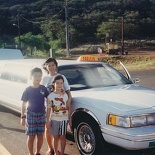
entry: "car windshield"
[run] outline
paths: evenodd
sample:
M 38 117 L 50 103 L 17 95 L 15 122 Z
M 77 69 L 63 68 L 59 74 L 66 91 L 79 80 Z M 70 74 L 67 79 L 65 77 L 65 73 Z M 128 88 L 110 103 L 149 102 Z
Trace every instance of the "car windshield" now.
M 75 65 L 69 66 L 71 65 L 64 66 L 60 66 L 58 70 L 59 73 L 65 75 L 69 83 L 71 90 L 79 90 L 92 88 L 101 87 L 115 86 L 119 85 L 128 84 L 132 84 L 132 82 L 126 78 L 123 74 L 119 72 L 115 69 L 107 64 L 78 64 L 80 65 Z

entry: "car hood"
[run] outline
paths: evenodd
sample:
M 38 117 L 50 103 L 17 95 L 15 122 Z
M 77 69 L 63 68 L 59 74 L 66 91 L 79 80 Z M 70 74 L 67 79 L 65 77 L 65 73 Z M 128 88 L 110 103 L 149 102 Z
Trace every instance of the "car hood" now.
M 128 85 L 120 86 L 116 86 L 97 88 L 89 89 L 77 91 L 73 91 L 72 93 L 73 99 L 73 103 L 78 103 L 77 105 L 80 107 L 82 103 L 82 106 L 95 108 L 102 109 L 105 111 L 109 112 L 122 113 L 131 113 L 131 111 L 134 111 L 134 114 L 138 109 L 138 113 L 141 109 L 141 111 L 148 109 L 152 109 L 155 108 L 155 89 L 143 87 L 135 84 L 132 84 Z

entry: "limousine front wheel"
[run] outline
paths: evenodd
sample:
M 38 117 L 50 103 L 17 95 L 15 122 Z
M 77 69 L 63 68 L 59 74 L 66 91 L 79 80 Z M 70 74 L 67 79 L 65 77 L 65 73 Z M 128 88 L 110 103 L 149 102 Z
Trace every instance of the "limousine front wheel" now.
M 91 120 L 87 120 L 83 121 L 77 125 L 77 126 L 74 130 L 74 137 L 78 148 L 80 153 L 82 154 L 80 155 L 95 155 L 101 153 L 101 148 L 103 148 L 103 147 L 101 139 L 100 135 L 101 136 L 98 125 Z

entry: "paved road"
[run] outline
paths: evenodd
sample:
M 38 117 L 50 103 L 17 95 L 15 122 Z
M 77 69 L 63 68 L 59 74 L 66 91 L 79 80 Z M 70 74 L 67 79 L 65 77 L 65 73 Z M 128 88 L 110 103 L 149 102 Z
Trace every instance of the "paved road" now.
M 20 116 L 19 114 L 5 108 L 1 106 L 0 107 L 0 144 L 2 144 L 11 154 L 12 155 L 28 155 L 26 145 L 26 140 L 27 136 L 23 133 L 25 132 L 24 127 L 20 125 Z M 78 151 L 74 142 L 68 140 L 67 142 L 66 155 L 71 155 L 73 151 L 74 153 L 74 155 L 79 155 Z M 40 153 L 44 154 L 46 152 L 47 146 L 45 140 L 43 145 L 42 152 Z M 6 154 L 1 154 L 1 150 L 0 152 L 0 155 L 8 155 Z
M 149 87 L 155 88 L 155 68 L 154 70 L 152 69 L 153 70 L 138 71 L 137 72 L 135 71 L 130 72 L 131 76 L 135 78 L 140 78 L 139 86 L 140 85 L 141 85 Z
M 24 133 L 24 129 L 20 124 L 20 115 L 7 109 L 1 106 L 0 107 L 0 155 L 10 155 L 5 152 L 9 151 L 11 155 L 27 155 L 26 140 L 27 137 L 26 136 Z M 134 77 L 138 77 L 142 80 L 141 81 L 139 84 L 144 86 L 153 87 L 155 88 L 155 70 L 148 70 L 150 71 L 145 71 L 131 72 L 131 75 Z M 155 148 L 154 150 L 134 151 L 127 151 L 110 145 L 108 149 L 109 151 L 109 153 L 105 155 L 155 155 Z M 66 151 L 65 150 L 66 155 L 79 155 L 79 153 L 76 146 L 74 142 L 67 140 L 67 144 Z M 47 148 L 45 141 L 44 142 L 42 152 L 40 152 L 44 154 Z M 3 147 L 2 146 L 2 145 L 8 150 L 4 152 L 2 152 Z M 102 152 L 101 155 L 103 155 Z

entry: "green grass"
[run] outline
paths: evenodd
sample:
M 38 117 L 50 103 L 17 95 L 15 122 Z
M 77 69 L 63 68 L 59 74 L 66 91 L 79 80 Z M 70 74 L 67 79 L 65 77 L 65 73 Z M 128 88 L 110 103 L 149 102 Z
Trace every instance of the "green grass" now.
M 120 64 L 119 66 L 119 61 L 120 61 L 130 70 L 135 70 L 150 69 L 154 69 L 155 67 L 155 59 L 151 59 L 151 57 L 147 56 L 138 56 L 130 55 L 132 56 L 127 55 L 129 56 L 109 56 L 100 58 L 100 62 L 101 61 L 105 62 L 117 68 L 119 68 Z

